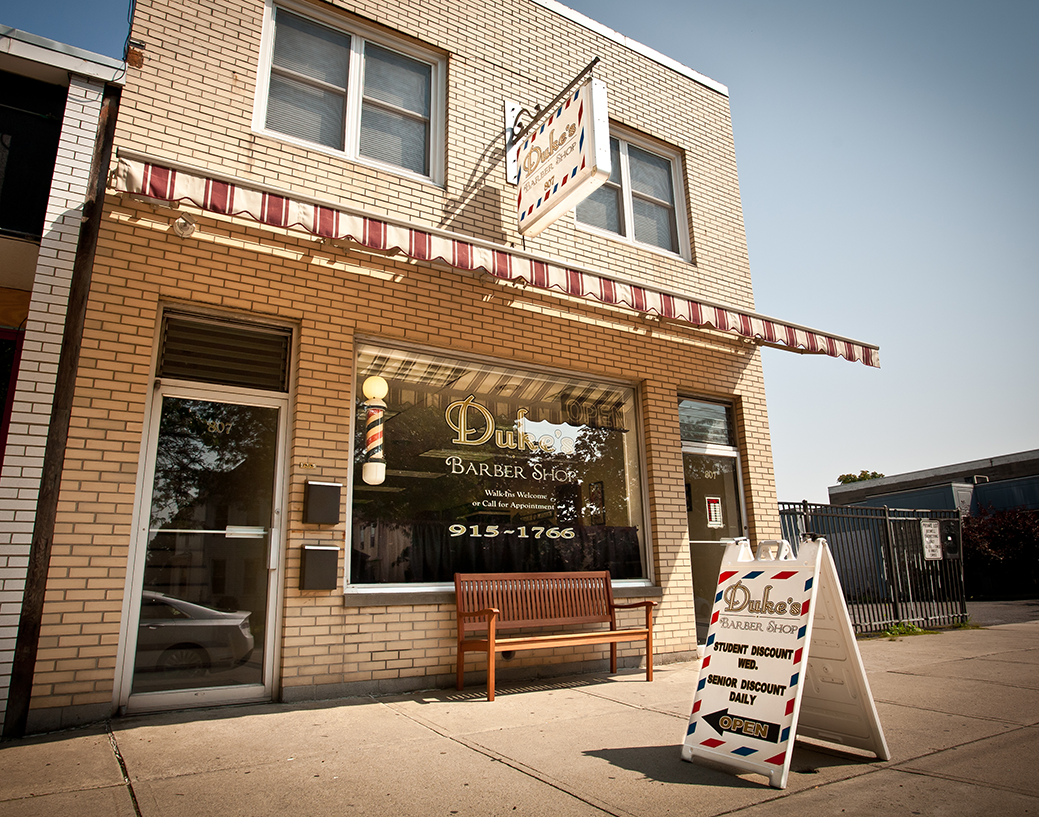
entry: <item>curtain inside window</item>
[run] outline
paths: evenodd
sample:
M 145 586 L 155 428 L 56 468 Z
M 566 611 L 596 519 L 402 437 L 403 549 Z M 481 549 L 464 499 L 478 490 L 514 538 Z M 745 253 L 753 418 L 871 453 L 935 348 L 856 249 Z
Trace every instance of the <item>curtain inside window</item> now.
M 628 151 L 629 168 L 633 198 L 634 237 L 637 241 L 677 252 L 678 248 L 674 218 L 674 199 L 671 164 L 667 159 L 649 153 L 629 144 Z
M 272 73 L 268 97 L 266 128 L 342 150 L 344 146 L 345 97 L 348 80 L 350 49 L 350 36 L 311 22 L 283 11 L 278 11 Z
M 365 43 L 365 74 L 361 121 L 360 148 L 361 155 L 400 166 L 425 175 L 429 170 L 429 126 L 432 72 L 431 66 L 371 43 Z

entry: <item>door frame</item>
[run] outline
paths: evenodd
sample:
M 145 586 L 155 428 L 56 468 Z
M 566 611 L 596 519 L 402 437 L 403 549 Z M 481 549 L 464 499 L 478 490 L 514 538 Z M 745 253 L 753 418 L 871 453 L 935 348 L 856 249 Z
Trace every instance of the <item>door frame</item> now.
M 683 441 L 681 451 L 683 458 L 683 478 L 684 476 L 684 455 L 691 454 L 718 457 L 730 458 L 735 462 L 736 487 L 740 516 L 740 535 L 744 537 L 749 536 L 749 526 L 746 509 L 746 497 L 744 489 L 742 470 L 742 458 L 738 447 L 712 443 L 703 443 Z M 692 564 L 692 548 L 698 545 L 716 545 L 723 549 L 726 543 L 733 540 L 729 538 L 714 540 L 692 539 L 687 532 L 687 545 L 690 549 L 690 564 Z M 691 572 L 690 578 L 695 588 L 695 578 Z M 698 630 L 698 624 L 694 622 L 694 633 Z
M 290 395 L 286 393 L 166 379 L 156 379 L 144 415 L 144 436 L 139 467 L 125 583 L 113 700 L 121 714 L 239 703 L 271 701 L 280 680 L 280 662 L 274 659 L 280 653 L 287 511 Z M 150 521 L 151 495 L 154 481 L 156 449 L 164 397 L 278 408 L 279 412 L 268 558 L 268 591 L 262 683 L 131 694 Z
M 744 488 L 742 470 L 742 458 L 738 447 L 723 445 L 715 443 L 702 443 L 682 441 L 681 454 L 695 454 L 707 456 L 731 458 L 735 461 L 736 488 L 739 502 L 741 535 L 745 537 L 749 535 L 749 526 L 746 510 L 746 498 Z M 711 542 L 716 540 L 694 540 L 690 537 L 688 542 Z

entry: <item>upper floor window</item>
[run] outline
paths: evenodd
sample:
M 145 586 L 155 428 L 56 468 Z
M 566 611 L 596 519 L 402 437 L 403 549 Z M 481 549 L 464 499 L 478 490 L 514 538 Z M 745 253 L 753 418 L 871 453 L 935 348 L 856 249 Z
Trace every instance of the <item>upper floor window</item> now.
M 668 156 L 652 151 L 623 138 L 611 138 L 611 156 L 612 172 L 609 180 L 575 207 L 577 223 L 616 234 L 630 241 L 655 247 L 677 254 L 687 255 L 685 237 L 681 226 L 685 220 L 680 216 L 680 203 L 674 192 L 682 187 L 678 155 Z
M 360 26 L 343 29 L 272 5 L 266 31 L 266 46 L 261 74 L 266 80 L 259 90 L 253 127 L 338 152 L 351 159 L 367 160 L 435 180 L 442 176 L 443 59 L 409 44 L 384 39 Z

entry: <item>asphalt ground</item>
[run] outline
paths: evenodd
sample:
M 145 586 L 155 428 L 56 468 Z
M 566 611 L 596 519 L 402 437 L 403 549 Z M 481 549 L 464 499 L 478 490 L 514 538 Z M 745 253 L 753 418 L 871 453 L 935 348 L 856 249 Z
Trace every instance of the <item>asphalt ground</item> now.
M 660 665 L 651 684 L 640 670 L 501 686 L 492 704 L 478 687 L 289 705 L 271 704 L 124 717 L 103 724 L 0 743 L 0 815 L 79 817 L 195 817 L 249 815 L 430 817 L 456 815 L 616 815 L 737 815 L 779 817 L 813 815 L 1038 815 L 1039 809 L 1039 601 L 971 604 L 969 610 L 977 628 L 858 642 L 892 759 L 809 741 L 796 741 L 786 790 L 771 789 L 763 776 L 735 773 L 709 762 L 686 763 L 680 757 L 700 663 Z

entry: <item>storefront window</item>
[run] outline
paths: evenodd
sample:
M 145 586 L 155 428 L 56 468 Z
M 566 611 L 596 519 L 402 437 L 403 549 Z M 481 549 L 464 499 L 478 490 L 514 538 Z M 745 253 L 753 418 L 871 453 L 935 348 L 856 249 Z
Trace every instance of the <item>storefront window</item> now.
M 643 578 L 644 570 L 637 435 L 633 388 L 595 383 L 555 373 L 535 373 L 407 351 L 363 345 L 358 352 L 358 402 L 350 576 L 353 584 L 439 583 L 452 581 L 454 572 L 501 572 L 609 570 L 614 579 Z M 389 385 L 381 427 L 385 472 L 383 482 L 365 482 L 364 462 L 371 457 L 373 435 L 365 433 L 369 412 L 363 396 L 364 383 L 377 375 Z

